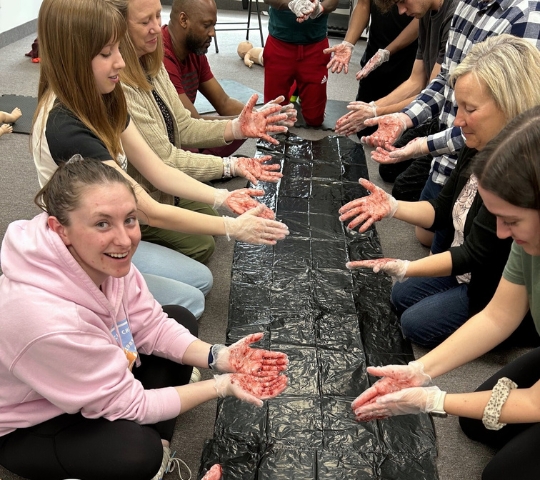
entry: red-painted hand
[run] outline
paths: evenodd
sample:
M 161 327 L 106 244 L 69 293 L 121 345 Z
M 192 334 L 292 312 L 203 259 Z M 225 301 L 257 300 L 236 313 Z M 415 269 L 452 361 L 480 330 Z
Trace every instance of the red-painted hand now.
M 285 375 L 261 376 L 257 376 L 238 373 L 231 374 L 215 375 L 215 387 L 219 397 L 234 396 L 239 399 L 258 406 L 263 406 L 262 400 L 273 398 L 277 396 L 284 391 L 287 386 L 288 380 Z
M 258 184 L 258 180 L 276 183 L 283 177 L 282 173 L 277 171 L 281 168 L 279 164 L 273 164 L 265 165 L 264 162 L 272 159 L 271 154 L 257 158 L 247 158 L 243 157 L 237 158 L 231 158 L 231 169 L 233 176 L 241 176 L 245 178 L 255 185 Z
M 277 140 L 267 133 L 283 133 L 287 132 L 287 127 L 275 125 L 279 122 L 287 120 L 287 114 L 276 114 L 282 109 L 281 105 L 271 106 L 261 111 L 253 110 L 258 98 L 258 94 L 254 94 L 247 103 L 238 118 L 233 120 L 233 132 L 240 130 L 242 136 L 249 138 L 260 138 L 273 144 L 280 144 Z
M 231 211 L 240 215 L 250 210 L 261 206 L 261 203 L 254 199 L 255 196 L 263 196 L 265 191 L 243 188 L 245 189 L 238 189 L 228 193 L 224 201 L 224 205 L 230 209 Z M 275 219 L 275 214 L 270 208 L 263 206 L 264 207 L 258 215 L 260 217 L 268 219 Z
M 366 119 L 364 123 L 365 126 L 378 126 L 377 132 L 369 136 L 360 138 L 362 142 L 372 147 L 383 147 L 385 148 L 389 145 L 393 145 L 401 136 L 406 129 L 407 131 L 407 121 L 410 121 L 409 117 L 403 113 L 395 113 L 387 115 Z
M 220 464 L 215 464 L 210 468 L 202 479 L 203 480 L 221 480 L 222 476 L 222 468 Z
M 339 220 L 346 221 L 354 217 L 354 220 L 349 223 L 348 228 L 352 229 L 361 224 L 363 224 L 358 232 L 365 232 L 374 222 L 379 221 L 383 218 L 389 218 L 393 216 L 398 208 L 398 204 L 394 197 L 388 194 L 383 190 L 372 183 L 365 179 L 361 178 L 358 182 L 371 193 L 370 195 L 352 201 L 341 207 L 339 211 L 340 215 Z
M 286 354 L 280 352 L 251 348 L 251 344 L 260 341 L 264 335 L 261 331 L 260 333 L 252 334 L 245 337 L 228 347 L 218 351 L 218 357 L 216 360 L 216 367 L 218 371 L 250 374 L 260 376 L 275 375 L 287 369 L 288 362 L 288 358 Z

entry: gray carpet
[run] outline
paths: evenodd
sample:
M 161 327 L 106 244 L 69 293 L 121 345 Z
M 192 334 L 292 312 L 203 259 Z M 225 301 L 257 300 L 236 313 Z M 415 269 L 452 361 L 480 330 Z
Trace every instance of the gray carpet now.
M 37 177 L 29 149 L 29 136 L 19 134 L 6 134 L 0 138 L 0 238 L 8 225 L 13 220 L 33 217 L 38 211 L 31 201 L 38 189 Z M 479 479 L 482 470 L 492 454 L 490 450 L 467 439 L 460 431 L 455 418 L 435 419 L 439 449 L 438 466 L 440 480 L 464 480 Z M 224 342 L 227 318 L 233 243 L 218 237 L 216 252 L 208 264 L 214 275 L 214 287 L 207 298 L 207 308 L 200 322 L 201 339 L 211 342 Z M 36 96 L 39 66 L 23 55 L 29 50 L 35 33 L 0 50 L 0 94 Z M 185 460 L 192 470 L 195 478 L 204 441 L 212 436 L 215 413 L 215 402 L 210 402 L 180 416 L 173 444 L 178 456 Z M 220 32 L 220 53 L 216 54 L 210 49 L 208 57 L 216 78 L 229 78 L 241 71 L 241 83 L 257 91 L 263 91 L 263 72 L 261 68 L 246 68 L 236 52 L 236 46 L 246 37 L 244 32 Z M 491 353 L 437 380 L 438 386 L 452 392 L 464 392 L 473 389 L 510 359 L 523 352 L 517 350 Z M 414 240 L 413 228 L 394 220 L 384 220 L 377 225 L 384 255 L 391 257 L 416 259 L 425 255 L 427 251 Z M 358 43 L 353 55 L 351 71 L 348 75 L 330 75 L 328 86 L 329 99 L 348 101 L 355 99 L 357 86 L 354 76 L 365 45 L 363 41 Z M 305 138 L 317 140 L 333 132 L 312 129 L 293 129 L 294 133 Z M 380 180 L 375 162 L 368 160 L 371 181 L 385 188 L 390 187 Z M 255 151 L 254 142 L 250 140 L 245 143 L 239 153 L 248 156 Z M 224 188 L 233 189 L 244 185 L 244 180 L 233 180 L 224 184 Z M 18 477 L 0 468 L 0 479 L 14 480 Z M 234 18 L 234 13 L 220 12 L 219 16 L 225 20 Z M 165 479 L 177 478 L 174 473 L 166 475 Z M 339 43 L 342 39 L 332 39 L 330 43 Z M 417 357 L 425 352 L 415 349 Z M 169 11 L 166 6 L 164 22 Z M 203 377 L 208 378 L 208 372 L 203 372 Z M 266 29 L 267 17 L 263 17 Z
M 253 94 L 258 94 L 258 99 L 255 105 L 262 105 L 264 102 L 264 98 L 262 93 L 246 86 L 239 82 L 229 79 L 220 79 L 219 81 L 224 90 L 229 97 L 236 99 L 243 103 L 247 103 Z M 199 114 L 205 114 L 215 112 L 215 109 L 209 101 L 201 93 L 197 93 L 197 96 L 194 105 Z

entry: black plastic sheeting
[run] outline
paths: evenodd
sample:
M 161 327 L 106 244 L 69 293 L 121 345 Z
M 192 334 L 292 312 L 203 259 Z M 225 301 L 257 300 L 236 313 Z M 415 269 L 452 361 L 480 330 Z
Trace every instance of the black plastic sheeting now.
M 404 364 L 413 359 L 410 344 L 403 340 L 397 319 L 390 306 L 391 278 L 365 270 L 352 273 L 345 268 L 346 261 L 382 257 L 377 231 L 372 227 L 364 234 L 347 230 L 338 219 L 337 211 L 344 204 L 367 193 L 358 183 L 358 178 L 368 176 L 362 147 L 345 138 L 335 136 L 312 142 L 289 134 L 279 136 L 280 146 L 259 142 L 258 155 L 272 153 L 274 162 L 281 164 L 284 176 L 279 184 L 264 184 L 265 196 L 262 201 L 276 211 L 277 218 L 288 225 L 291 235 L 274 246 L 260 246 L 237 243 L 234 250 L 227 342 L 231 343 L 248 334 L 261 331 L 266 332 L 261 347 L 286 352 L 290 361 L 288 370 L 289 386 L 281 395 L 258 408 L 231 397 L 219 401 L 213 439 L 205 444 L 199 476 L 215 463 L 222 464 L 225 480 L 335 479 L 433 480 L 438 478 L 435 464 L 436 448 L 432 421 L 428 415 L 410 415 L 365 423 L 357 423 L 350 406 L 352 401 L 376 380 L 366 374 L 366 365 Z

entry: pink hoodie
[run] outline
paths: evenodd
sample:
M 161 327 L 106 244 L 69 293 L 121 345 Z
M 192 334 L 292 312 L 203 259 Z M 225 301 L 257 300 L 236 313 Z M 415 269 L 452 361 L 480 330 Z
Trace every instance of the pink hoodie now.
M 119 331 L 116 325 L 127 318 L 138 352 L 164 357 L 180 363 L 186 349 L 196 338 L 174 320 L 168 318 L 149 292 L 141 275 L 133 265 L 127 277 L 118 279 L 110 277 L 103 283 L 101 291 L 78 264 L 58 236 L 47 227 L 47 216 L 44 212 L 33 219 L 13 222 L 8 228 L 1 248 L 1 264 L 4 274 L 0 278 L 0 437 L 18 428 L 29 427 L 64 413 L 80 413 L 88 418 L 127 419 L 143 424 L 151 424 L 177 416 L 181 409 L 180 398 L 173 387 L 146 391 L 128 369 L 128 360 L 121 346 L 114 338 L 111 331 Z

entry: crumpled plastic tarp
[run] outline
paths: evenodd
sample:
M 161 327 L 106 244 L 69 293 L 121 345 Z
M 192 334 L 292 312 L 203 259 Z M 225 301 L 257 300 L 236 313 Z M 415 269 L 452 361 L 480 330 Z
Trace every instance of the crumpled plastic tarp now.
M 289 134 L 279 136 L 280 146 L 258 143 L 258 155 L 272 154 L 273 162 L 281 164 L 284 176 L 278 184 L 264 183 L 265 195 L 261 201 L 276 211 L 277 218 L 287 224 L 291 232 L 289 237 L 273 246 L 250 245 L 238 242 L 235 247 L 232 274 L 227 342 L 231 343 L 250 333 L 266 332 L 260 347 L 288 353 L 290 362 L 288 370 L 289 385 L 285 392 L 258 408 L 230 397 L 219 401 L 214 436 L 204 447 L 199 477 L 216 462 L 223 466 L 223 478 L 239 480 L 340 479 L 437 480 L 435 435 L 431 418 L 426 415 L 410 415 L 365 423 L 357 423 L 350 406 L 352 401 L 377 379 L 367 376 L 366 366 L 394 363 L 404 364 L 413 359 L 411 347 L 402 337 L 398 321 L 390 306 L 391 278 L 368 270 L 350 272 L 345 266 L 346 261 L 382 257 L 378 235 L 373 227 L 363 234 L 347 230 L 338 217 L 337 211 L 344 203 L 367 194 L 357 179 L 368 175 L 362 147 L 343 137 L 332 136 L 319 141 L 311 141 Z

